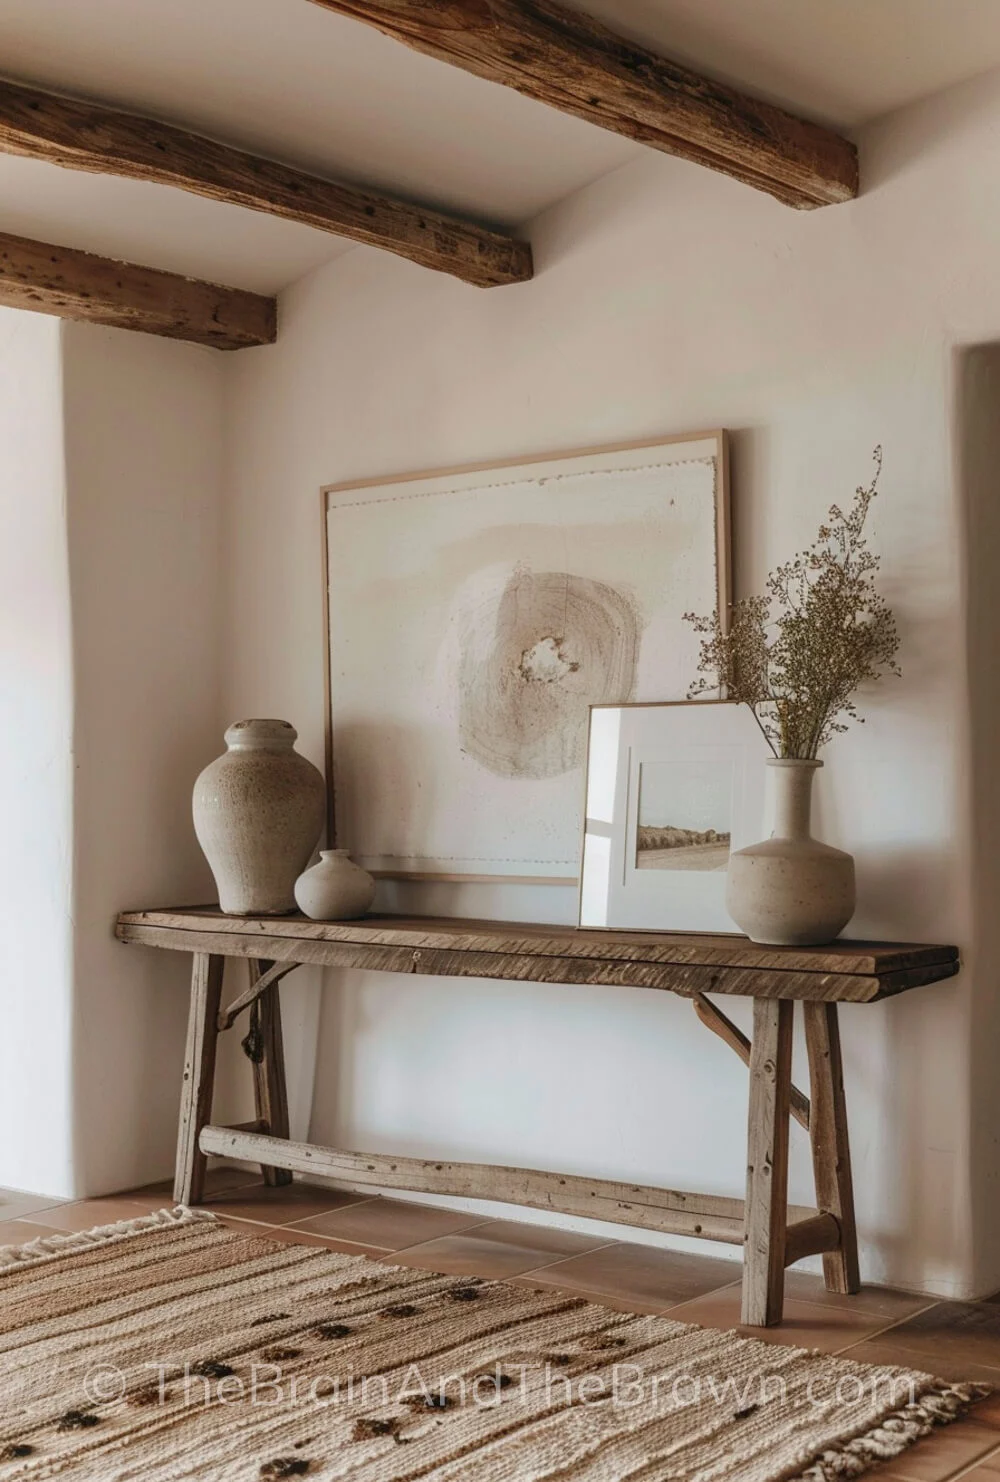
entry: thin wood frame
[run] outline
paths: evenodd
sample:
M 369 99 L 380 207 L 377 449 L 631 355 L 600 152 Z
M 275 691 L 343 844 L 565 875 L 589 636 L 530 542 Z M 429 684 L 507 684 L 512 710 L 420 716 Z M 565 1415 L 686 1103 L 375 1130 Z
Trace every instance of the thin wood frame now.
M 320 487 L 323 621 L 324 711 L 324 753 L 327 805 L 326 835 L 328 847 L 336 847 L 336 797 L 335 792 L 332 677 L 332 637 L 330 629 L 330 576 L 328 524 L 332 496 L 392 484 L 404 485 L 432 479 L 452 478 L 538 463 L 557 462 L 573 458 L 611 454 L 711 440 L 716 441 L 715 542 L 716 604 L 724 629 L 728 628 L 732 606 L 731 501 L 729 435 L 725 428 L 706 430 L 519 456 L 339 482 Z M 580 876 L 501 875 L 486 873 L 374 870 L 375 877 L 410 882 L 529 885 L 579 887 Z M 662 702 L 633 702 L 642 705 Z M 587 756 L 583 773 L 586 780 Z

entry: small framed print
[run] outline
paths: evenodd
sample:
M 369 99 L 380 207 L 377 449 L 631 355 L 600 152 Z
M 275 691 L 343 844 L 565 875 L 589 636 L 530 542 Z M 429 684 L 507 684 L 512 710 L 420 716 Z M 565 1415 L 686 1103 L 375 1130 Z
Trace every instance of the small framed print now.
M 590 714 L 579 925 L 591 928 L 725 932 L 739 931 L 725 908 L 726 873 L 730 852 L 758 841 L 763 834 L 766 745 L 749 709 L 733 702 L 703 701 L 591 707 Z

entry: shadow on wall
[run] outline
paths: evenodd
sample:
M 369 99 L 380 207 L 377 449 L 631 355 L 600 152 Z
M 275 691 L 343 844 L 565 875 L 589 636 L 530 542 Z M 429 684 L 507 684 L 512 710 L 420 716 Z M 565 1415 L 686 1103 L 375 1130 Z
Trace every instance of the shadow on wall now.
M 970 1031 L 970 1148 L 972 1194 L 973 1266 L 977 1289 L 985 1292 L 1000 1286 L 1000 1078 L 996 1072 L 1000 1036 L 1000 933 L 996 924 L 1000 902 L 1000 861 L 996 845 L 1000 827 L 1000 772 L 996 739 L 1000 725 L 1000 396 L 1000 344 L 971 346 L 956 352 L 954 422 L 958 482 L 962 501 L 967 658 L 970 699 L 970 738 L 968 788 L 971 823 L 970 889 L 974 968 Z

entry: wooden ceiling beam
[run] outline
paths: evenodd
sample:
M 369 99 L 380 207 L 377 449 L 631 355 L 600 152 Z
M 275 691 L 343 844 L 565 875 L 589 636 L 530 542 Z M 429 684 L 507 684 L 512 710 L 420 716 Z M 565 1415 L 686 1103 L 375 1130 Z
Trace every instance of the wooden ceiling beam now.
M 551 0 L 374 0 L 314 0 L 322 7 L 371 25 L 412 48 L 631 139 L 727 174 L 800 209 L 847 201 L 859 192 L 856 146 L 834 132 L 705 77 L 621 36 L 586 14 L 566 9 Z
M 229 351 L 273 342 L 276 337 L 276 299 L 12 235 L 0 234 L 0 305 L 169 337 Z
M 478 286 L 494 286 L 526 280 L 532 276 L 531 245 L 460 219 L 349 185 L 332 182 L 169 125 L 99 105 L 65 98 L 7 81 L 0 81 L 0 151 L 45 161 L 65 167 L 173 186 L 202 196 L 301 223 L 398 254 L 428 268 L 445 272 Z

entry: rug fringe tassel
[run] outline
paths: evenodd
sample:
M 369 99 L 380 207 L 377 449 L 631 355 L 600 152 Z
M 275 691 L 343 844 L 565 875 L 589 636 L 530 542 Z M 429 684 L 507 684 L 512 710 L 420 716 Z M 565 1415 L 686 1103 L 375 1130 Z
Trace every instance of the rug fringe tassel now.
M 178 1205 L 172 1208 L 166 1208 L 128 1220 L 93 1228 L 89 1230 L 39 1237 L 25 1244 L 0 1247 L 0 1274 L 30 1264 L 114 1242 L 155 1230 L 205 1221 L 218 1223 L 211 1212 Z
M 971 1406 L 992 1393 L 992 1387 L 984 1384 L 935 1381 L 923 1392 L 918 1400 L 886 1416 L 871 1430 L 824 1452 L 792 1482 L 842 1482 L 859 1476 L 875 1465 L 896 1458 L 917 1441 L 927 1435 L 937 1426 L 946 1425 L 962 1417 Z

